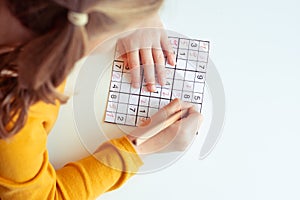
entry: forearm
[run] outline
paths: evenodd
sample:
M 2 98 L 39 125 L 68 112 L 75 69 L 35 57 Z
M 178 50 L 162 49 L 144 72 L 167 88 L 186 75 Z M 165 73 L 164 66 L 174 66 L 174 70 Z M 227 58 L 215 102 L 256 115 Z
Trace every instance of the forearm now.
M 17 168 L 18 172 L 15 170 L 14 174 L 10 175 L 10 179 L 4 176 L 0 177 L 0 197 L 2 200 L 9 199 L 88 199 L 94 199 L 98 196 L 106 192 L 117 188 L 124 184 L 138 169 L 143 164 L 131 144 L 126 138 L 120 138 L 104 143 L 96 154 L 90 156 L 79 161 L 67 164 L 66 166 L 56 171 L 49 162 L 47 151 L 42 156 L 43 162 L 39 165 L 39 169 L 37 173 L 33 174 L 31 178 L 25 181 L 18 181 L 14 177 L 24 177 L 23 170 L 28 172 L 31 169 L 25 169 L 21 166 L 11 166 L 11 168 Z M 33 163 L 39 164 L 39 163 L 32 160 Z
M 64 196 L 65 199 L 92 199 L 108 191 L 116 189 L 125 183 L 131 176 L 137 172 L 142 163 L 129 141 L 125 137 L 107 142 L 100 146 L 97 153 L 81 160 L 77 162 L 68 164 L 63 168 L 57 171 L 57 181 L 59 189 Z

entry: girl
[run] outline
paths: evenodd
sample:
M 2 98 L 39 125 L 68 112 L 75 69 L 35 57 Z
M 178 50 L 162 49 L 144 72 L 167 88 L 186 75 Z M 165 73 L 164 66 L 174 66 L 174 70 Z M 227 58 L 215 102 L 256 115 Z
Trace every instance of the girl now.
M 147 25 L 156 26 L 157 11 L 162 4 L 162 0 L 116 0 L 112 1 L 102 0 L 71 1 L 63 0 L 1 0 L 0 5 L 0 149 L 0 200 L 13 199 L 93 199 L 105 192 L 116 189 L 126 182 L 138 169 L 142 164 L 140 155 L 161 150 L 176 151 L 185 149 L 192 139 L 199 127 L 201 119 L 200 115 L 190 104 L 175 100 L 155 114 L 151 120 L 158 122 L 181 110 L 187 110 L 186 116 L 139 146 L 133 145 L 136 138 L 141 137 L 143 131 L 142 127 L 137 128 L 133 134 L 109 141 L 101 145 L 94 154 L 76 162 L 70 163 L 56 171 L 49 162 L 46 146 L 47 135 L 54 123 L 59 109 L 59 104 L 67 101 L 66 97 L 62 94 L 66 78 L 74 66 L 75 62 L 87 54 L 95 45 L 104 40 L 110 35 L 122 30 L 140 26 L 141 21 Z M 154 49 L 141 49 L 127 54 L 128 62 L 132 69 L 137 68 L 138 63 L 136 58 L 139 52 L 144 63 L 154 61 L 158 63 L 162 52 Z M 168 57 L 168 61 L 172 64 L 172 54 L 166 52 Z M 148 81 L 149 90 L 153 89 L 153 81 Z M 132 77 L 138 79 L 133 72 Z M 151 38 L 152 42 L 158 38 Z

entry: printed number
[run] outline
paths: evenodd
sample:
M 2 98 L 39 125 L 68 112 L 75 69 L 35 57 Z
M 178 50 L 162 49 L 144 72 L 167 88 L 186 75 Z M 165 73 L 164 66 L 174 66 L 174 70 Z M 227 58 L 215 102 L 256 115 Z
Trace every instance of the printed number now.
M 203 79 L 203 75 L 197 75 L 197 79 L 201 79 L 199 80 Z
M 184 98 L 189 99 L 190 97 L 190 95 L 186 94 L 185 93 Z
M 205 69 L 205 65 L 201 65 L 200 63 L 199 67 L 203 69 Z
M 121 69 L 121 65 L 117 65 L 117 63 L 115 66 L 120 69 Z
M 134 112 L 137 110 L 134 108 L 130 108 L 131 111 Z
M 114 84 L 113 88 L 118 88 L 118 86 Z
M 124 117 L 123 116 L 119 116 L 116 118 L 120 121 L 123 121 L 124 119 Z
M 200 100 L 202 98 L 199 96 L 194 96 L 195 101 L 196 100 Z
M 117 95 L 112 94 L 111 97 L 112 99 L 116 99 L 117 97 Z
M 192 41 L 191 46 L 192 47 L 197 47 L 197 43 L 193 43 Z

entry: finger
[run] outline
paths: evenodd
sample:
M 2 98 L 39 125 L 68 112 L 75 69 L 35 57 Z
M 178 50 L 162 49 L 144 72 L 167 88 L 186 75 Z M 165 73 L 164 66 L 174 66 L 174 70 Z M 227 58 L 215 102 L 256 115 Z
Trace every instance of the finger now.
M 153 92 L 157 91 L 156 90 L 155 83 L 155 76 L 154 63 L 151 49 L 147 48 L 148 49 L 141 49 L 140 52 L 142 65 L 144 66 L 144 72 L 145 80 L 147 87 L 148 91 Z
M 132 51 L 128 53 L 127 52 L 127 57 L 128 65 L 130 70 L 131 78 L 131 82 L 133 87 L 136 88 L 140 87 L 140 68 L 139 55 L 138 51 Z
M 155 63 L 155 67 L 158 80 L 158 83 L 163 86 L 165 83 L 166 79 L 165 70 L 165 60 L 164 55 L 161 49 L 152 49 L 153 58 Z
M 117 41 L 116 50 L 116 56 L 114 57 L 119 58 L 120 58 L 125 54 L 126 54 L 125 48 L 123 42 L 120 40 Z
M 193 104 L 186 102 L 182 101 L 179 99 L 175 99 L 161 109 L 155 114 L 152 116 L 158 115 L 162 115 L 163 112 L 167 118 L 169 117 L 175 113 L 176 113 L 182 110 L 188 109 L 194 106 L 193 105 Z
M 126 53 L 124 45 L 122 41 L 118 40 L 117 43 L 116 58 L 119 59 L 120 59 L 124 61 L 124 67 L 128 66 L 128 64 L 127 53 Z
M 181 122 L 184 123 L 188 123 L 195 124 L 196 130 L 199 130 L 200 128 L 201 123 L 202 125 L 203 118 L 202 114 L 197 111 L 195 107 L 196 106 L 193 106 L 188 109 L 188 115 L 184 118 L 181 119 Z
M 169 41 L 167 34 L 164 32 L 163 34 L 162 32 L 161 39 L 161 45 L 164 52 L 167 58 L 168 65 L 169 64 L 173 66 L 176 64 L 176 60 L 175 56 L 173 52 L 173 49 Z

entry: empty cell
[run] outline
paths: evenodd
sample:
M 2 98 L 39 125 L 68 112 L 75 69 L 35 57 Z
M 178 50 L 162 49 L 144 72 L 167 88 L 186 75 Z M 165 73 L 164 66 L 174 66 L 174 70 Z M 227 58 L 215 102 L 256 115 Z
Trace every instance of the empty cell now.
M 182 49 L 188 49 L 189 47 L 189 40 L 187 39 L 179 39 L 179 48 Z
M 187 60 L 188 56 L 188 50 L 186 49 L 178 49 L 178 59 L 182 59 Z
M 119 103 L 117 107 L 117 112 L 120 113 L 126 114 L 127 112 L 127 104 L 125 104 Z
M 112 81 L 121 82 L 122 73 L 120 72 L 113 71 L 112 74 Z
M 118 102 L 119 97 L 119 93 L 114 92 L 110 92 L 109 97 L 109 101 L 114 102 Z
M 186 71 L 180 70 L 176 70 L 175 73 L 174 79 L 180 80 L 184 80 L 185 72 Z
M 121 93 L 119 95 L 119 101 L 120 103 L 124 103 L 128 104 L 129 100 L 129 94 L 125 94 Z
M 193 93 L 192 92 L 188 92 L 184 91 L 182 94 L 182 100 L 188 102 L 192 102 Z
M 122 114 L 118 113 L 117 112 L 115 122 L 118 124 L 125 124 L 126 118 L 126 114 Z
M 185 79 L 183 80 L 190 81 L 194 81 L 195 77 L 195 72 L 187 71 L 185 73 Z
M 200 44 L 199 51 L 208 52 L 209 50 L 209 43 L 208 42 L 200 41 Z
M 176 69 L 186 69 L 186 66 L 187 60 L 179 59 L 177 59 L 176 65 Z
M 132 87 L 130 88 L 131 94 L 137 94 L 137 96 L 140 92 L 140 88 L 134 88 Z
M 199 112 L 201 112 L 202 104 L 193 103 L 193 105 L 194 105 L 196 110 Z
M 130 91 L 131 85 L 128 83 L 122 83 L 121 86 L 120 92 L 126 93 L 130 93 Z
M 204 83 L 200 83 L 196 82 L 194 85 L 194 92 L 197 93 L 203 93 L 204 89 Z
M 208 63 L 202 62 L 197 62 L 197 66 L 196 70 L 200 72 L 206 72 L 207 64 Z
M 193 82 L 185 81 L 184 80 L 183 87 L 183 91 L 188 91 L 192 92 L 193 91 L 194 83 Z
M 190 60 L 197 61 L 198 55 L 198 51 L 196 51 L 190 50 L 188 53 L 188 60 Z
M 136 115 L 137 111 L 137 105 L 128 105 L 127 113 L 132 115 Z
M 157 98 L 150 98 L 149 106 L 153 108 L 158 108 L 159 106 L 159 99 Z
M 149 97 L 141 96 L 140 98 L 139 105 L 142 106 L 148 106 L 149 102 Z
M 166 78 L 169 79 L 173 79 L 174 73 L 174 69 L 170 69 L 166 68 L 165 70 Z
M 150 117 L 154 115 L 156 113 L 157 113 L 159 109 L 153 108 L 149 108 L 149 115 Z
M 192 61 L 188 60 L 187 62 L 187 66 L 186 69 L 189 70 L 196 71 L 197 67 L 197 62 L 196 61 Z
M 116 117 L 115 113 L 107 112 L 106 111 L 105 120 L 107 122 L 109 122 L 114 123 L 115 121 L 115 115 Z
M 161 99 L 160 103 L 159 108 L 163 108 L 165 106 L 170 103 L 170 100 Z
M 107 111 L 114 112 L 118 111 L 117 110 L 117 103 L 115 102 L 108 102 L 107 109 Z
M 150 96 L 150 93 L 146 87 L 147 86 L 143 86 L 141 89 L 141 95 L 148 96 Z
M 191 40 L 189 44 L 189 49 L 193 50 L 198 51 L 200 42 L 196 40 Z
M 178 98 L 181 99 L 182 91 L 180 90 L 181 91 L 177 90 L 173 90 L 172 93 L 172 99 Z
M 110 91 L 119 92 L 120 90 L 120 83 L 118 82 L 111 82 L 110 89 Z
M 122 82 L 125 83 L 131 83 L 131 74 L 129 73 L 123 73 L 122 76 Z
M 113 71 L 115 71 L 122 72 L 124 64 L 122 63 L 124 62 L 118 61 L 114 61 L 113 67 Z
M 171 89 L 171 88 L 173 84 L 173 79 L 166 79 L 166 82 L 164 86 L 163 87 L 163 88 L 170 89 Z
M 203 52 L 199 52 L 198 57 L 197 61 L 198 60 L 200 62 L 206 62 L 207 64 L 208 60 L 208 53 Z
M 178 90 L 182 90 L 183 88 L 183 81 L 181 80 L 174 80 L 173 89 Z
M 151 97 L 160 97 L 161 93 L 161 88 L 160 87 L 156 87 L 156 91 L 155 92 L 151 92 Z
M 143 106 L 139 106 L 138 111 L 138 116 L 147 117 L 148 113 L 148 107 Z
M 193 96 L 192 102 L 195 103 L 202 103 L 203 94 L 198 93 L 194 93 Z
M 129 104 L 137 105 L 139 100 L 139 96 L 137 95 L 133 95 L 131 94 L 129 98 Z
M 161 91 L 161 98 L 170 99 L 171 95 L 171 90 L 163 88 Z
M 136 118 L 136 116 L 131 115 L 128 115 L 127 114 L 125 123 L 126 125 L 135 126 Z
M 195 82 L 204 82 L 205 80 L 205 73 L 199 72 L 197 72 L 195 76 Z

